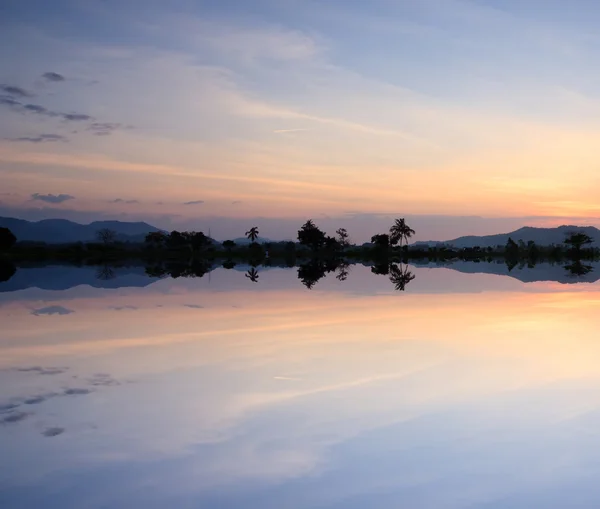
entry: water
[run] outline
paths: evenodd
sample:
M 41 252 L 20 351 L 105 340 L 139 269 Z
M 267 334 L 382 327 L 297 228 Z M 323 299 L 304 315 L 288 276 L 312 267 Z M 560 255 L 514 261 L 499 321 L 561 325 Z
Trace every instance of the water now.
M 593 508 L 600 504 L 600 344 L 600 284 L 572 278 L 560 267 L 515 268 L 511 276 L 481 273 L 504 271 L 505 266 L 474 264 L 455 268 L 409 267 L 415 278 L 399 293 L 387 276 L 374 276 L 368 267 L 352 266 L 346 281 L 338 281 L 332 272 L 308 291 L 298 280 L 296 269 L 261 269 L 256 284 L 240 270 L 218 269 L 202 278 L 150 279 L 142 269 L 118 269 L 110 280 L 98 280 L 94 268 L 20 269 L 10 281 L 0 284 L 0 505 L 3 509 L 52 508 L 346 508 Z

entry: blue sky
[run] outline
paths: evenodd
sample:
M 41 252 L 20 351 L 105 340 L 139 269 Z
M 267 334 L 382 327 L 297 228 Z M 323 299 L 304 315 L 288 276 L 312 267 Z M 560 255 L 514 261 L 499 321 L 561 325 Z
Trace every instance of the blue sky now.
M 290 226 L 311 217 L 326 223 L 346 223 L 362 241 L 400 215 L 419 223 L 418 238 L 503 231 L 526 223 L 544 225 L 571 223 L 600 224 L 596 197 L 600 189 L 598 145 L 600 138 L 600 73 L 598 69 L 600 8 L 595 2 L 438 0 L 365 2 L 301 0 L 217 1 L 8 1 L 0 6 L 0 112 L 0 176 L 3 182 L 0 213 L 24 218 L 65 217 L 87 221 L 97 218 L 145 219 L 163 227 L 220 230 L 227 237 L 264 218 L 268 236 L 291 237 Z M 52 198 L 59 195 L 71 197 L 58 203 Z M 48 79 L 48 71 L 65 79 Z

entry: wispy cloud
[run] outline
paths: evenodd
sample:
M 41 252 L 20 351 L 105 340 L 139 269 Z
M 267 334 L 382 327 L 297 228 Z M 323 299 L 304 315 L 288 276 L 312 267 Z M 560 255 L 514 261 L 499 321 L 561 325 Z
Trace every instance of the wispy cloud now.
M 115 199 L 110 201 L 110 203 L 114 203 L 131 204 L 138 204 L 140 203 L 139 200 L 134 199 L 124 200 L 126 199 L 117 198 Z
M 33 94 L 22 88 L 21 87 L 3 84 L 0 84 L 0 91 L 6 94 L 16 97 L 24 98 L 29 97 L 33 97 Z
M 34 200 L 41 201 L 54 204 L 58 204 L 75 198 L 74 196 L 67 194 L 57 194 L 59 195 L 49 194 L 44 195 L 37 193 L 31 194 L 31 199 Z
M 46 72 L 41 76 L 46 80 L 52 82 L 60 82 L 65 81 L 66 78 L 62 75 L 58 73 L 54 72 Z
M 42 134 L 37 136 L 27 136 L 15 138 L 10 138 L 6 139 L 9 141 L 21 142 L 40 143 L 63 142 L 67 142 L 68 138 L 64 136 L 55 134 Z
M 206 202 L 203 200 L 194 200 L 196 201 L 191 201 L 185 202 L 182 204 L 188 206 L 191 205 L 198 205 L 203 204 Z
M 274 130 L 273 132 L 277 134 L 281 134 L 299 132 L 308 131 L 311 129 L 305 128 L 298 128 L 294 129 L 282 129 Z
M 49 315 L 66 315 L 74 313 L 74 311 L 65 307 L 56 305 L 58 306 L 50 306 L 33 310 L 31 313 L 36 316 Z

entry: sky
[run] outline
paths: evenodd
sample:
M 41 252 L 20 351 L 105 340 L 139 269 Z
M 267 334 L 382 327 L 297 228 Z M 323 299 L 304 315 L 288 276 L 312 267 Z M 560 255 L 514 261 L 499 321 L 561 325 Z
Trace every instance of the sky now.
M 415 240 L 444 240 L 467 234 L 505 233 L 524 225 L 600 224 L 600 68 L 599 6 L 596 1 L 517 0 L 219 0 L 145 0 L 4 0 L 0 6 L 0 215 L 36 220 L 60 217 L 86 223 L 97 219 L 144 220 L 160 228 L 204 230 L 221 239 L 240 236 L 253 225 L 273 239 L 294 238 L 301 223 L 310 218 L 331 234 L 339 226 L 348 228 L 352 240 L 361 242 L 388 228 L 395 217 L 404 217 L 417 232 Z

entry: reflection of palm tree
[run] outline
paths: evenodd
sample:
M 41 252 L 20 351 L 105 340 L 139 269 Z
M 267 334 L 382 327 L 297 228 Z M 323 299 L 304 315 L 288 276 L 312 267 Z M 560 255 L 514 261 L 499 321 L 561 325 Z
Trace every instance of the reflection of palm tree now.
M 580 262 L 582 261 L 577 260 L 571 264 L 564 267 L 568 272 L 570 276 L 575 277 L 579 277 L 584 276 L 593 271 L 593 267 L 589 265 L 585 265 Z
M 404 239 L 408 245 L 409 238 L 416 232 L 407 225 L 404 218 L 400 218 L 396 219 L 394 225 L 390 229 L 390 243 L 393 245 L 400 244 L 401 248 Z
M 398 264 L 390 264 L 390 281 L 395 285 L 395 290 L 400 291 L 404 291 L 407 284 L 415 278 L 414 274 L 408 270 L 408 265 L 398 267 Z
M 258 227 L 253 227 L 249 230 L 245 234 L 249 240 L 253 243 L 255 242 L 259 235 L 259 232 Z
M 247 271 L 248 272 L 244 275 L 248 278 L 253 282 L 258 282 L 259 274 L 257 270 L 254 267 Z
M 105 281 L 113 279 L 117 276 L 116 275 L 112 267 L 111 267 L 107 265 L 98 268 L 96 272 L 96 277 L 97 279 Z

